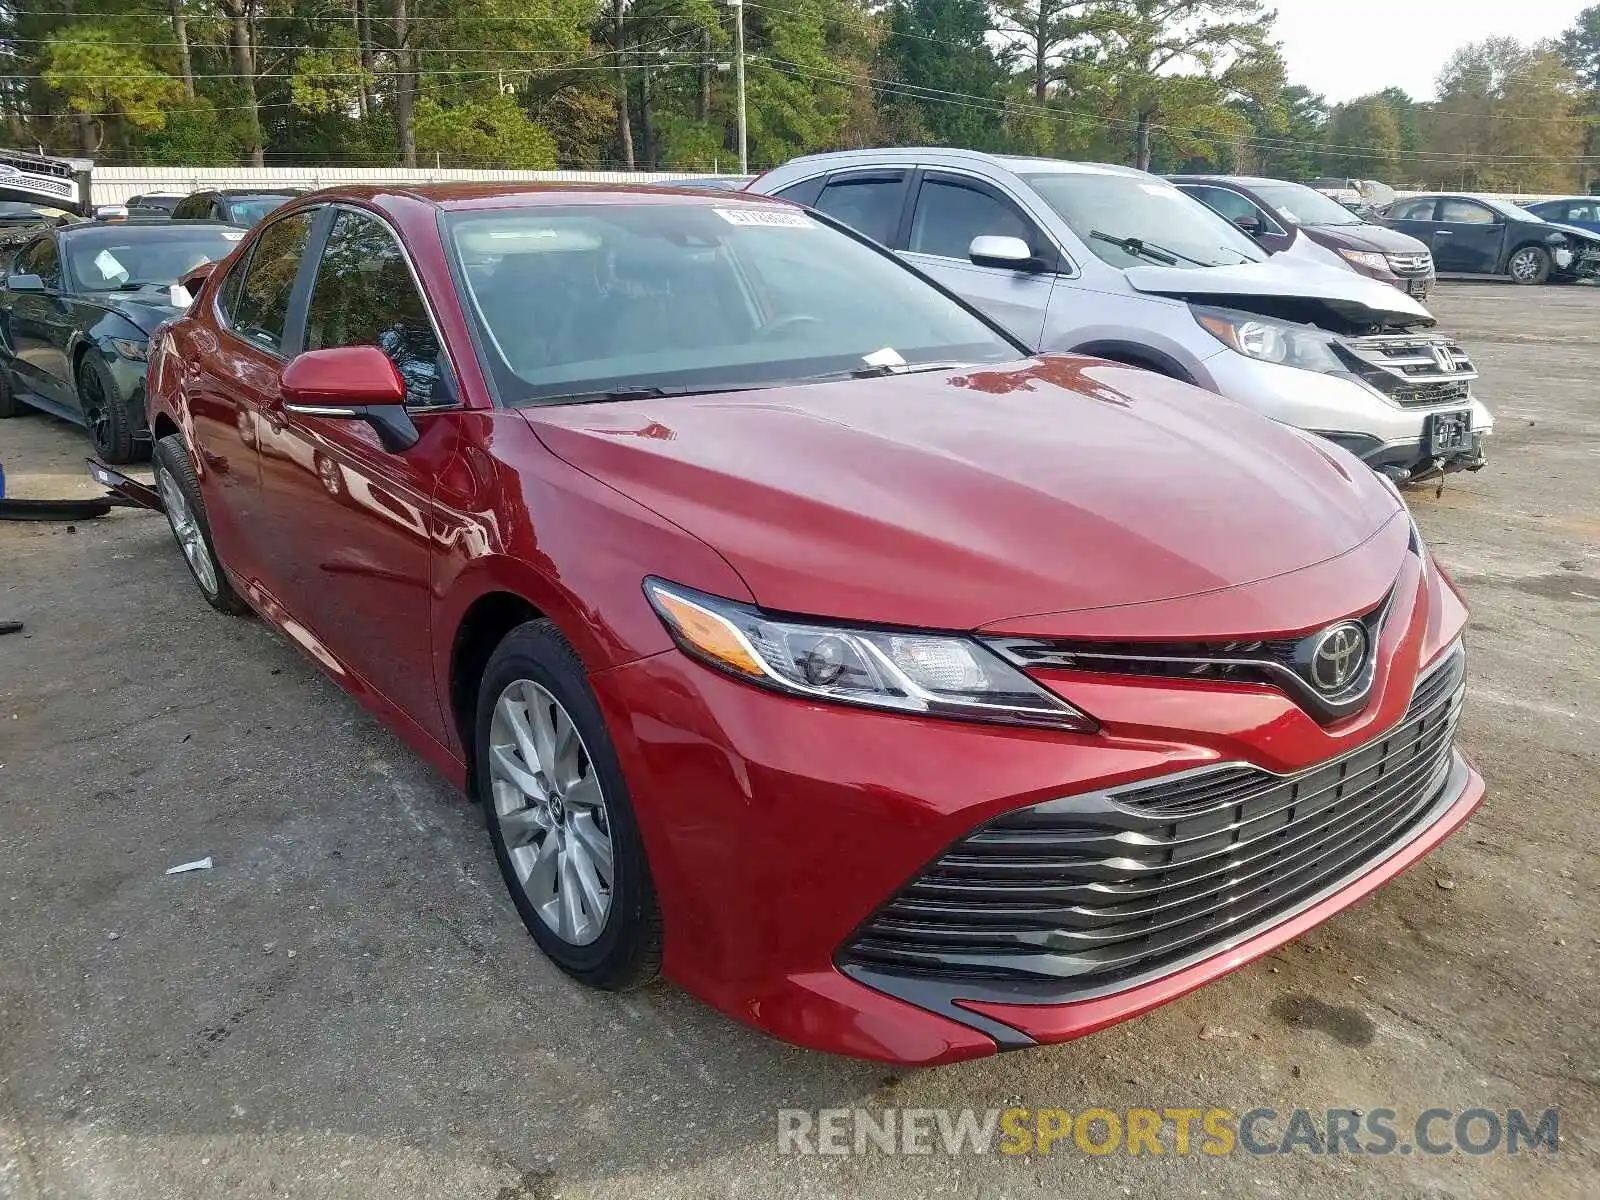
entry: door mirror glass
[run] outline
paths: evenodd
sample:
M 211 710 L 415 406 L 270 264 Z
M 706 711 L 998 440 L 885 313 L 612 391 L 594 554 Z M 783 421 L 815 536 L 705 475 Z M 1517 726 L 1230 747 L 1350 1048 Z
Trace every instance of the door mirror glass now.
M 374 428 L 384 449 L 398 453 L 417 443 L 420 436 L 405 406 L 406 384 L 392 360 L 376 346 L 348 346 L 302 353 L 289 363 L 283 374 L 281 386 L 285 410 L 304 416 L 365 421 Z
M 1019 269 L 1027 269 L 1034 265 L 1034 256 L 1026 241 L 1016 237 L 992 235 L 980 235 L 972 240 L 969 247 L 969 258 L 977 266 Z
M 41 292 L 45 290 L 44 281 L 36 274 L 23 273 L 10 275 L 6 282 L 7 290 L 18 292 Z
M 1259 216 L 1255 214 L 1242 214 L 1232 219 L 1235 226 L 1252 237 L 1259 237 L 1264 231 L 1264 226 Z

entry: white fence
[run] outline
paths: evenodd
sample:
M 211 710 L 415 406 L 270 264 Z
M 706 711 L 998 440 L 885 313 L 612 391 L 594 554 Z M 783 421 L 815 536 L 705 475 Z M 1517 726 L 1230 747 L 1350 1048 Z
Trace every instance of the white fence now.
M 408 185 L 462 181 L 537 182 L 544 181 L 649 183 L 691 177 L 689 172 L 527 171 L 478 169 L 313 166 L 290 168 L 200 167 L 135 167 L 95 166 L 92 177 L 93 203 L 102 204 L 119 203 L 136 194 L 152 192 L 187 193 L 203 188 L 298 187 L 312 188 L 351 183 Z

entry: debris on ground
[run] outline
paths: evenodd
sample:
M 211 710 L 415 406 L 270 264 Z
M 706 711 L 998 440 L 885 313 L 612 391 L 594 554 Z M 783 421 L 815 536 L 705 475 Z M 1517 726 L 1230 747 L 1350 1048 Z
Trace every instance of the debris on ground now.
M 16 633 L 22 631 L 24 627 L 24 623 L 20 621 L 0 621 L 0 635 Z
M 195 871 L 212 869 L 214 864 L 211 855 L 201 859 L 183 863 L 172 867 L 166 870 L 165 875 L 175 875 Z
M 1202 1027 L 1198 1039 L 1206 1041 L 1218 1039 L 1234 1039 L 1242 1036 L 1240 1032 L 1224 1026 L 1207 1025 Z

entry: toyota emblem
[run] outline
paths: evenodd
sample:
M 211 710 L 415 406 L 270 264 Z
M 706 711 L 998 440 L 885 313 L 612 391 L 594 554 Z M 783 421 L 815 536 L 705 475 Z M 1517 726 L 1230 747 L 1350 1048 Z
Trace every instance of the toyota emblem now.
M 1311 682 L 1321 692 L 1328 694 L 1338 693 L 1358 678 L 1366 661 L 1368 648 L 1368 636 L 1365 627 L 1357 622 L 1347 621 L 1329 627 L 1318 634 L 1311 651 L 1309 669 Z

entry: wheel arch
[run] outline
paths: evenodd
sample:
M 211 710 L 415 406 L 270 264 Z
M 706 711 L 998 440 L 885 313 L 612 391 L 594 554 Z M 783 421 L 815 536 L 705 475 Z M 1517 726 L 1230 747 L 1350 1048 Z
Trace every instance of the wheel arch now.
M 1066 352 L 1097 357 L 1127 365 L 1149 370 L 1191 384 L 1198 383 L 1192 373 L 1179 361 L 1171 355 L 1153 346 L 1117 339 L 1096 339 L 1075 346 Z
M 453 633 L 450 650 L 447 694 L 450 711 L 448 715 L 460 741 L 470 777 L 473 765 L 473 741 L 478 685 L 497 646 L 513 629 L 529 621 L 542 619 L 546 614 L 519 592 L 492 590 L 479 595 L 468 605 Z

